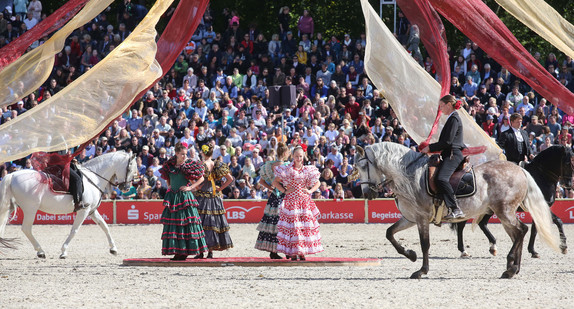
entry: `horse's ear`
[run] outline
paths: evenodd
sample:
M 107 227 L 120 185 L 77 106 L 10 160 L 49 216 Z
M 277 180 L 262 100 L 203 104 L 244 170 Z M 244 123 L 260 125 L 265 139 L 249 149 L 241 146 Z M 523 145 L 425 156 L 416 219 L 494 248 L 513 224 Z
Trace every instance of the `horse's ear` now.
M 362 158 L 365 154 L 365 152 L 363 148 L 359 146 L 356 146 L 357 150 L 357 152 Z

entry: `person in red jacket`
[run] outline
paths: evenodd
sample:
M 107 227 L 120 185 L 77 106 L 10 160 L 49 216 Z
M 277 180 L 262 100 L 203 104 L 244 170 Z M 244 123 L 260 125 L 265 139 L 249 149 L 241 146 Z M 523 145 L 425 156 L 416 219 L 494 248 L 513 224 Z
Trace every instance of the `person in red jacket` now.
M 494 117 L 491 115 L 487 115 L 486 122 L 483 122 L 482 125 L 483 130 L 491 137 L 494 135 L 494 130 L 496 125 L 493 120 L 494 120 Z
M 345 106 L 345 113 L 347 113 L 351 114 L 351 118 L 356 121 L 359 116 L 360 106 L 358 102 L 356 102 L 356 98 L 354 96 L 350 96 L 349 99 L 348 103 Z

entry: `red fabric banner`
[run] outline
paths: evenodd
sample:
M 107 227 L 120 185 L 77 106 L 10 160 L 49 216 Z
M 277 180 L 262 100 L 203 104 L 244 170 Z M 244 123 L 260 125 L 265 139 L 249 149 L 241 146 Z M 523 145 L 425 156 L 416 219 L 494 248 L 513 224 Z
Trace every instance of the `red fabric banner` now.
M 518 41 L 504 24 L 488 6 L 481 1 L 463 0 L 458 1 L 440 0 L 429 0 L 435 9 L 473 41 L 496 61 L 516 76 L 523 80 L 551 103 L 557 106 L 563 111 L 569 114 L 574 114 L 574 95 L 555 78 L 541 65 L 534 58 Z
M 32 28 L 11 42 L 7 45 L 0 49 L 0 71 L 5 67 L 20 57 L 32 43 L 46 36 L 60 28 L 65 24 L 82 9 L 89 0 L 71 0 L 67 2 L 52 14 Z
M 440 98 L 449 93 L 451 80 L 451 76 L 449 60 L 449 56 L 447 50 L 447 43 L 444 26 L 439 16 L 427 0 L 398 0 L 397 2 L 402 11 L 412 25 L 418 25 L 421 39 L 435 66 L 441 87 Z M 431 137 L 436 133 L 442 112 L 438 109 L 437 115 L 430 131 L 427 139 L 421 144 L 422 148 L 430 143 Z

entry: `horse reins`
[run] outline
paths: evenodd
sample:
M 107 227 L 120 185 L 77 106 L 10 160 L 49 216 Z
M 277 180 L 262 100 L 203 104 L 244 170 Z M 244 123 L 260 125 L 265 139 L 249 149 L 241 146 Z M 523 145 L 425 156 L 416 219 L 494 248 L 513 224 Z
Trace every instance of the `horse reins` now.
M 129 165 L 130 167 L 131 160 L 128 160 L 128 162 L 126 166 L 126 173 L 125 179 L 124 181 L 120 183 L 116 182 L 115 184 L 110 181 L 96 172 L 86 167 L 82 167 L 84 168 L 91 172 L 98 177 L 104 180 L 109 185 L 113 186 L 118 187 L 127 183 L 128 183 L 129 169 Z M 100 191 L 103 196 L 104 192 L 104 191 L 97 186 L 94 181 L 89 178 L 90 177 L 85 177 L 86 179 Z
M 371 190 L 376 192 L 381 190 L 380 189 L 383 187 L 391 183 L 393 181 L 391 180 L 386 180 L 385 182 L 381 183 L 378 184 L 370 181 L 371 177 L 370 176 L 370 165 L 374 165 L 374 163 L 369 159 L 368 154 L 366 148 L 364 152 L 364 157 L 359 159 L 358 162 L 360 162 L 364 160 L 367 160 L 367 176 L 368 180 L 359 182 L 359 185 L 366 184 L 368 185 Z

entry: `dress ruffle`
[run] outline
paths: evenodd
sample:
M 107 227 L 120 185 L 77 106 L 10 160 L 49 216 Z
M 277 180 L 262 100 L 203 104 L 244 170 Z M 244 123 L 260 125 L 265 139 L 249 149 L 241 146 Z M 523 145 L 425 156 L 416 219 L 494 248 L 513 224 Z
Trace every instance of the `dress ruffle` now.
M 229 233 L 230 228 L 226 218 L 226 213 L 221 198 L 217 197 L 198 197 L 197 198 L 199 204 L 198 211 L 205 234 L 205 239 L 209 250 L 216 251 L 221 251 L 234 247 Z
M 199 204 L 192 193 L 187 191 L 182 191 L 182 192 L 170 190 L 166 194 L 164 198 L 163 204 L 170 212 L 175 212 L 188 207 L 198 207 Z
M 257 228 L 259 232 L 255 247 L 257 249 L 270 252 L 277 252 L 277 245 L 278 241 L 277 236 L 278 231 L 277 224 L 279 220 L 280 207 L 285 195 L 283 194 L 277 195 L 273 193 L 269 198 L 266 206 L 264 210 L 264 214 Z
M 163 224 L 162 241 L 162 255 L 169 255 L 179 254 L 188 255 L 196 255 L 207 250 L 207 246 L 200 216 L 197 210 L 198 203 L 191 191 L 179 191 L 179 187 L 187 185 L 191 181 L 196 180 L 203 175 L 203 165 L 193 161 L 188 160 L 179 167 L 175 168 L 175 156 L 166 162 L 160 170 L 161 175 L 170 181 L 170 189 L 166 194 L 163 202 L 164 208 L 160 222 Z
M 201 220 L 196 208 L 192 207 L 188 207 L 175 212 L 170 211 L 166 206 L 162 214 L 161 222 L 164 226 L 161 238 L 162 240 L 162 255 L 172 255 L 176 254 L 195 255 L 207 251 L 207 246 L 204 232 L 201 226 Z
M 281 252 L 287 255 L 303 255 L 319 253 L 323 251 L 317 218 L 320 214 L 318 208 L 306 190 L 318 182 L 319 177 L 319 173 L 316 167 L 312 166 L 305 166 L 299 170 L 294 170 L 292 164 L 288 166 L 279 166 L 275 168 L 275 175 L 280 178 L 283 185 L 290 189 L 290 193 L 286 195 L 283 201 L 283 205 L 280 209 L 279 220 L 277 224 L 277 240 L 278 238 L 277 252 Z
M 161 177 L 165 179 L 169 179 L 169 174 L 171 173 L 175 174 L 181 172 L 188 181 L 194 181 L 198 179 L 204 175 L 204 164 L 192 160 L 188 158 L 180 167 L 176 168 L 176 158 L 177 157 L 173 156 L 165 162 L 159 170 Z

